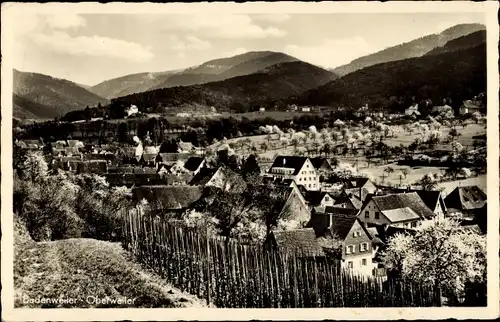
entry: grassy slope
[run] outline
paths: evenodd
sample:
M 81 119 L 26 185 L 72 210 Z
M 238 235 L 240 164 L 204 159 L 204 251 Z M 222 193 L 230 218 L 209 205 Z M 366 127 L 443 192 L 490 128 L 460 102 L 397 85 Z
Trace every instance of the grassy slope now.
M 57 307 L 53 304 L 23 304 L 22 297 L 26 296 L 33 299 L 40 297 L 45 298 L 73 298 L 78 300 L 76 304 L 64 304 L 58 307 L 168 307 L 199 307 L 204 306 L 202 302 L 194 297 L 183 293 L 176 289 L 171 287 L 155 274 L 145 271 L 141 266 L 130 259 L 127 252 L 118 244 L 90 239 L 70 239 L 51 242 L 43 242 L 39 243 L 32 241 L 26 233 L 16 224 L 15 258 L 14 269 L 15 307 Z M 88 304 L 86 300 L 87 296 L 95 296 L 99 298 L 109 297 L 113 299 L 135 299 L 134 304 L 122 304 L 94 305 Z

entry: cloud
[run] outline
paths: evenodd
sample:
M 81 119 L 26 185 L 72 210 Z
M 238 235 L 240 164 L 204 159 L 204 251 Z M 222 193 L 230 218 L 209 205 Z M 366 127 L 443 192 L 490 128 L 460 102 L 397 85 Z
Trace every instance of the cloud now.
M 76 14 L 65 13 L 63 14 L 54 15 L 49 15 L 44 17 L 45 22 L 53 29 L 75 29 L 86 26 L 86 20 L 82 17 Z
M 284 51 L 289 54 L 297 58 L 320 66 L 329 67 L 337 67 L 341 65 L 346 64 L 357 58 L 377 51 L 381 49 L 373 46 L 360 36 L 356 36 L 350 38 L 324 39 L 322 43 L 316 45 L 306 46 L 289 45 L 285 46 Z
M 283 37 L 287 32 L 275 27 L 269 27 L 265 28 L 255 24 L 251 18 L 247 15 L 237 14 L 228 15 L 227 13 L 220 15 L 174 15 L 170 17 L 163 27 L 165 31 L 179 30 L 197 32 L 207 38 L 240 39 L 260 39 L 270 37 Z
M 191 36 L 186 36 L 182 39 L 175 35 L 169 35 L 169 45 L 173 50 L 181 52 L 188 50 L 196 50 L 201 51 L 206 50 L 212 47 L 211 43 L 207 41 L 202 40 L 197 37 L 190 35 Z
M 39 33 L 32 35 L 32 39 L 38 46 L 56 53 L 63 54 L 101 57 L 116 58 L 127 60 L 133 62 L 145 62 L 151 60 L 154 56 L 150 49 L 146 48 L 139 44 L 122 40 L 98 36 L 85 36 L 71 37 L 66 33 L 58 31 L 48 35 Z
M 272 23 L 282 23 L 290 19 L 290 15 L 286 14 L 264 14 L 260 15 L 251 16 L 256 20 Z

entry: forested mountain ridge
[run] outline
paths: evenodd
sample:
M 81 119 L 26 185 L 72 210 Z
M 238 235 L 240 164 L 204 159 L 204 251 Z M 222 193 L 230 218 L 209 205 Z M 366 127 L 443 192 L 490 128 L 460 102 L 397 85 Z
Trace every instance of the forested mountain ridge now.
M 414 99 L 430 99 L 439 103 L 443 97 L 450 97 L 456 104 L 486 90 L 486 43 L 484 42 L 473 47 L 461 50 L 449 51 L 440 54 L 430 55 L 374 65 L 349 74 L 317 88 L 308 91 L 298 96 L 290 98 L 288 102 L 303 105 L 347 106 L 358 107 L 365 103 L 369 103 L 372 108 L 391 109 L 401 112 Z
M 358 58 L 347 64 L 337 67 L 333 71 L 340 76 L 343 76 L 361 69 L 378 64 L 383 63 L 411 58 L 420 57 L 439 47 L 443 46 L 449 41 L 482 30 L 487 28 L 481 24 L 460 24 L 447 29 L 440 33 L 428 35 L 405 43 L 390 47 L 375 53 Z
M 274 64 L 286 62 L 297 61 L 297 59 L 288 55 L 282 53 L 267 51 L 254 51 L 226 58 L 221 58 L 208 61 L 200 65 L 181 70 L 152 73 L 145 73 L 133 74 L 105 81 L 91 87 L 90 90 L 97 94 L 107 98 L 114 98 L 156 89 L 180 86 L 185 86 L 225 80 L 233 77 L 251 74 Z
M 75 110 L 83 109 L 87 106 L 94 106 L 100 104 L 106 105 L 109 101 L 89 91 L 73 82 L 67 80 L 36 73 L 22 72 L 14 69 L 13 73 L 14 109 L 13 114 L 16 116 L 23 116 L 35 118 L 49 118 L 62 116 L 68 112 Z

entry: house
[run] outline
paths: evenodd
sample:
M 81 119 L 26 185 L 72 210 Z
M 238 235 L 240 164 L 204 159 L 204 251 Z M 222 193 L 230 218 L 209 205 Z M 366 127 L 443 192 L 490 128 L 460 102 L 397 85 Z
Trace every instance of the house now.
M 190 142 L 183 142 L 181 139 L 178 143 L 178 152 L 181 153 L 194 153 L 194 145 Z
M 267 242 L 275 249 L 279 250 L 280 252 L 297 253 L 305 257 L 318 256 L 325 256 L 324 249 L 318 241 L 315 233 L 312 228 L 301 228 L 303 229 L 285 230 L 276 230 L 272 231 Z
M 310 112 L 311 111 L 311 107 L 301 107 L 301 112 Z
M 267 110 L 263 107 L 260 107 L 259 110 L 259 112 L 264 112 Z
M 175 210 L 188 208 L 202 197 L 203 190 L 202 187 L 179 185 L 176 186 L 172 185 L 145 185 L 143 186 L 132 188 L 133 200 L 140 201 L 145 198 L 150 203 L 157 203 L 161 208 L 169 210 Z
M 126 115 L 126 117 L 130 117 L 130 116 L 135 114 L 139 112 L 138 107 L 136 105 L 132 105 L 128 107 L 127 106 L 124 111 Z
M 447 209 L 444 200 L 440 191 L 430 191 L 418 190 L 414 190 L 420 197 L 426 206 L 434 212 L 438 216 L 443 218 L 446 213 Z
M 410 228 L 414 229 L 422 225 L 425 220 L 433 219 L 436 215 L 431 209 L 430 210 L 416 192 L 409 193 L 404 193 L 390 194 L 379 196 L 370 195 L 358 215 L 358 218 L 369 226 L 383 225 L 394 226 L 404 228 Z
M 373 194 L 377 191 L 377 187 L 375 185 L 370 179 L 363 177 L 355 177 L 347 180 L 343 180 L 343 185 L 345 192 L 346 190 L 347 195 L 352 194 L 356 196 L 360 201 L 364 202 L 368 194 Z
M 450 106 L 446 104 L 445 105 L 439 106 L 433 106 L 431 110 L 431 114 L 444 114 L 450 112 L 454 113 L 453 112 L 453 108 Z
M 157 173 L 161 175 L 165 175 L 169 173 L 172 166 L 167 165 L 163 164 L 161 164 L 158 166 Z
M 184 169 L 188 171 L 194 175 L 196 175 L 204 165 L 205 163 L 205 159 L 202 157 L 190 157 L 184 164 Z
M 339 196 L 335 197 L 335 201 L 333 206 L 341 208 L 355 209 L 358 210 L 362 207 L 363 203 L 363 202 L 360 197 L 359 191 L 358 187 L 353 189 L 349 191 L 348 189 L 343 189 Z
M 321 206 L 325 207 L 329 206 L 333 206 L 335 201 L 331 194 L 325 191 L 310 191 L 306 190 L 303 186 L 300 186 L 299 189 L 305 200 L 310 209 L 313 209 L 314 207 Z
M 156 158 L 158 154 L 157 148 L 153 146 L 146 146 L 143 151 L 141 159 L 141 162 L 148 165 L 155 165 L 156 161 Z
M 332 219 L 329 229 L 332 235 L 338 237 L 342 243 L 342 260 L 341 267 L 357 274 L 372 276 L 374 267 L 373 260 L 375 252 L 374 238 L 369 233 L 364 223 L 354 216 L 335 215 Z
M 405 110 L 405 115 L 407 116 L 411 116 L 416 115 L 414 116 L 419 116 L 421 115 L 419 111 L 418 112 L 418 107 L 419 107 L 417 103 L 415 103 L 413 104 Z
M 312 164 L 309 158 L 298 156 L 277 156 L 268 171 L 267 175 L 276 178 L 293 179 L 298 186 L 303 185 L 308 190 L 319 190 L 320 186 L 318 173 Z
M 332 223 L 336 217 L 340 216 L 344 217 L 345 216 L 356 218 L 358 211 L 354 209 L 330 206 L 324 206 L 320 205 L 313 208 L 311 214 L 311 218 L 307 226 L 314 228 L 315 231 L 318 236 L 323 236 L 327 234 L 330 230 Z
M 77 148 L 79 149 L 84 147 L 84 145 L 82 141 L 78 140 L 67 140 L 68 146 L 68 147 Z
M 310 159 L 310 160 L 316 170 L 321 171 L 328 172 L 333 170 L 333 168 L 327 158 L 317 157 L 313 158 Z
M 461 186 L 456 188 L 449 194 L 448 194 L 444 200 L 444 202 L 447 208 L 447 214 L 461 213 L 464 217 L 464 219 L 468 218 L 472 220 L 472 219 L 478 211 L 486 205 L 487 197 L 485 193 L 476 185 L 471 186 Z
M 447 210 L 444 200 L 440 191 L 429 191 L 413 189 L 396 189 L 393 191 L 398 193 L 407 192 L 416 192 L 420 197 L 427 207 L 433 211 L 437 216 L 442 217 L 446 214 Z
M 476 102 L 469 100 L 465 100 L 459 109 L 459 114 L 461 115 L 468 114 L 472 114 L 476 112 L 480 112 L 481 108 L 480 106 L 476 104 Z
M 67 146 L 67 142 L 63 140 L 58 140 L 60 141 L 56 141 L 53 145 L 53 148 L 58 149 L 62 149 L 66 147 Z
M 78 147 L 65 147 L 64 150 L 64 154 L 67 156 L 74 156 L 81 155 L 80 151 L 79 151 Z

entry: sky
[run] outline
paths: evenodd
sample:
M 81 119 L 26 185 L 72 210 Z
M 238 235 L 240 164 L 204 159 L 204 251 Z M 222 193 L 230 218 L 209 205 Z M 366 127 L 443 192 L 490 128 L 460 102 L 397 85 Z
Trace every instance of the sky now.
M 12 31 L 16 40 L 14 48 L 14 67 L 23 71 L 36 72 L 70 80 L 80 84 L 93 85 L 105 80 L 138 72 L 156 72 L 180 69 L 198 65 L 208 60 L 236 55 L 249 51 L 267 50 L 283 52 L 310 63 L 327 68 L 332 68 L 348 63 L 354 59 L 380 50 L 430 34 L 437 33 L 456 24 L 476 22 L 484 23 L 484 14 L 476 13 L 348 14 L 230 14 L 208 15 L 175 14 L 67 14 L 39 15 L 19 19 Z

